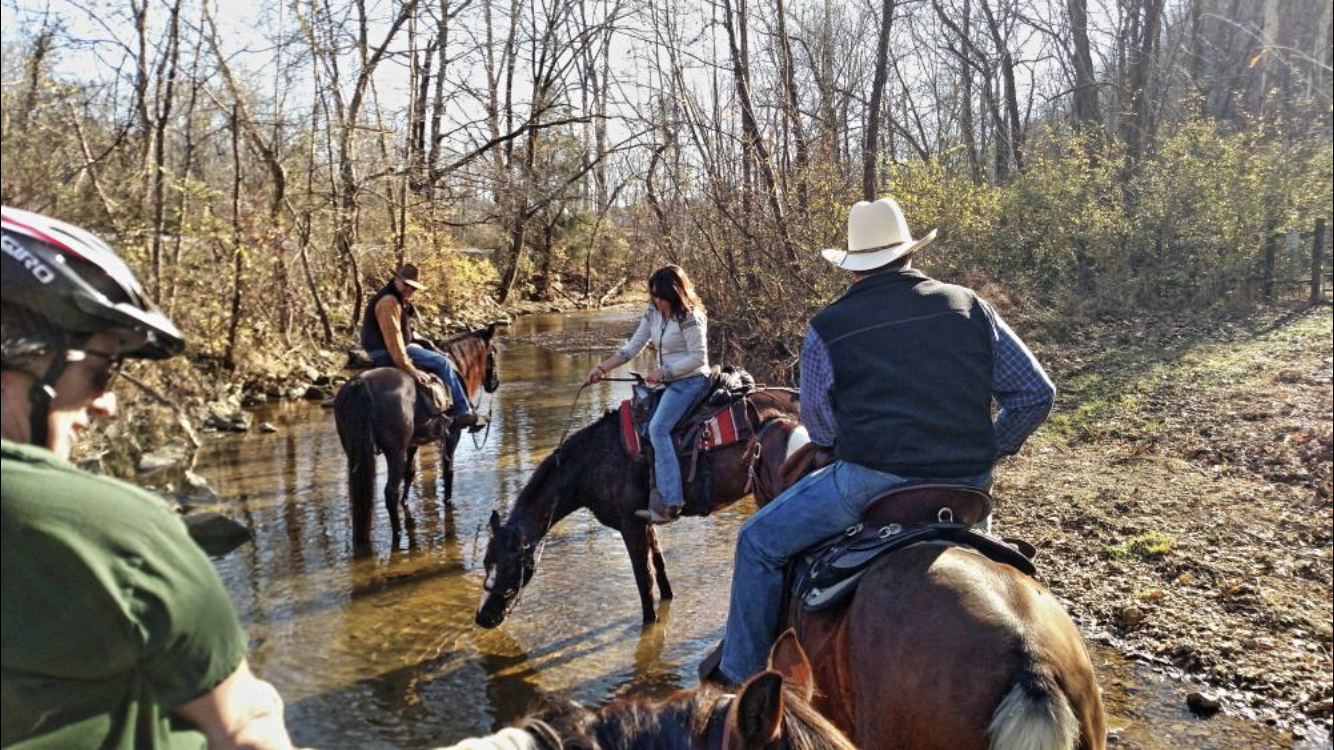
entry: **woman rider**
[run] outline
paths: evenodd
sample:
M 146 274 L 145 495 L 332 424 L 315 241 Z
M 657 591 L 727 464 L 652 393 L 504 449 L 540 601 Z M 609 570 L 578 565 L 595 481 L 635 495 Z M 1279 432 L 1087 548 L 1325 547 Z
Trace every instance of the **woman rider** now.
M 654 448 L 656 489 L 650 492 L 650 509 L 639 514 L 657 524 L 670 523 L 678 518 L 684 505 L 684 498 L 679 463 L 670 434 L 693 402 L 708 387 L 707 322 L 705 311 L 686 272 L 678 265 L 669 265 L 655 271 L 647 281 L 651 304 L 642 317 L 636 331 L 625 346 L 595 366 L 585 379 L 588 384 L 597 383 L 613 369 L 637 356 L 650 340 L 656 344 L 659 365 L 645 376 L 650 384 L 665 383 L 666 387 L 649 427 L 650 440 Z

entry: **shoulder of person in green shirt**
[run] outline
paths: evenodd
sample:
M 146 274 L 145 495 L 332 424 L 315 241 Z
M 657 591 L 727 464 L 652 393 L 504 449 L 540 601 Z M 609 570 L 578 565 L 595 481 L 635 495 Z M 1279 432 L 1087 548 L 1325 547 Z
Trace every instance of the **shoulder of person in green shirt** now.
M 0 553 L 3 582 L 3 745 L 30 740 L 40 744 L 124 746 L 177 744 L 171 710 L 212 690 L 242 663 L 247 643 L 226 592 L 210 561 L 189 537 L 181 520 L 162 499 L 127 483 L 85 472 L 44 449 L 4 441 L 0 448 L 0 497 L 4 498 Z

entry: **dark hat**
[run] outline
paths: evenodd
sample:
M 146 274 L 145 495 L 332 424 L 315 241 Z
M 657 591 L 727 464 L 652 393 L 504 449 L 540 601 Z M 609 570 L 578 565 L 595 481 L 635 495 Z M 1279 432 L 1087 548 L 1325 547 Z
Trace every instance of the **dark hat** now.
M 402 279 L 405 284 L 415 289 L 421 290 L 427 287 L 418 281 L 419 271 L 415 264 L 406 264 L 399 269 L 397 276 L 398 278 Z

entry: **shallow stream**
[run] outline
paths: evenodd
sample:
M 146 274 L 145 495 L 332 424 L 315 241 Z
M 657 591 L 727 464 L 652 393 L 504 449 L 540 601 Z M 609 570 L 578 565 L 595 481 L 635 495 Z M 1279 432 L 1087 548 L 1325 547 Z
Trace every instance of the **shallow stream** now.
M 687 519 L 660 532 L 675 596 L 657 625 L 642 627 L 635 584 L 621 538 L 582 510 L 555 526 L 532 582 L 512 616 L 496 631 L 481 630 L 472 623 L 481 591 L 487 518 L 494 508 L 504 515 L 533 469 L 556 446 L 583 376 L 605 352 L 563 354 L 513 341 L 499 354 L 500 389 L 481 406 L 492 411 L 493 426 L 484 444 L 465 437 L 458 451 L 454 502 L 443 504 L 436 450 L 422 449 L 420 470 L 410 503 L 418 522 L 411 548 L 391 551 L 387 515 L 378 503 L 372 555 L 352 555 L 344 460 L 330 412 L 308 402 L 263 406 L 255 416 L 278 426 L 275 434 L 219 437 L 209 443 L 198 468 L 255 533 L 255 540 L 216 562 L 251 638 L 251 664 L 285 696 L 288 725 L 297 744 L 319 747 L 428 747 L 495 730 L 519 717 L 545 693 L 558 692 L 590 704 L 632 693 L 660 694 L 695 684 L 694 666 L 721 636 L 729 587 L 731 551 L 738 527 L 754 509 L 749 499 L 705 519 Z M 1287 746 L 1292 739 L 1267 726 L 1228 716 L 1197 720 L 1185 708 L 1186 685 L 1164 679 L 1105 648 L 1095 652 L 1116 744 L 1138 748 Z M 520 318 L 507 333 L 532 337 L 631 328 L 635 309 Z M 629 395 L 626 383 L 604 383 L 586 391 L 572 419 L 576 429 Z

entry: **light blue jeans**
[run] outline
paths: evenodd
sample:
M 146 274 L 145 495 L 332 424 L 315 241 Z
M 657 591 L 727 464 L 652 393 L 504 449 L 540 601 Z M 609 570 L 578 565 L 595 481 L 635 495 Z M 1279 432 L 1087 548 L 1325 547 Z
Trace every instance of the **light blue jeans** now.
M 410 344 L 405 348 L 409 358 L 415 366 L 439 377 L 450 389 L 453 401 L 453 416 L 457 418 L 471 412 L 471 405 L 461 382 L 446 356 L 416 344 Z M 382 350 L 367 351 L 368 357 L 375 363 L 383 362 L 389 359 L 387 351 Z
M 671 436 L 672 430 L 684 416 L 686 410 L 708 386 L 709 378 L 704 375 L 695 375 L 668 383 L 649 425 L 649 437 L 654 449 L 656 484 L 663 504 L 669 506 L 680 506 L 684 504 L 683 488 L 679 462 Z
M 721 666 L 724 676 L 738 684 L 764 669 L 777 630 L 783 598 L 784 571 L 788 561 L 806 549 L 857 524 L 869 502 L 893 488 L 914 480 L 845 461 L 839 461 L 806 476 L 757 512 L 742 526 L 737 543 Z M 976 477 L 937 479 L 931 481 L 954 482 L 985 488 L 991 475 L 985 474 Z

